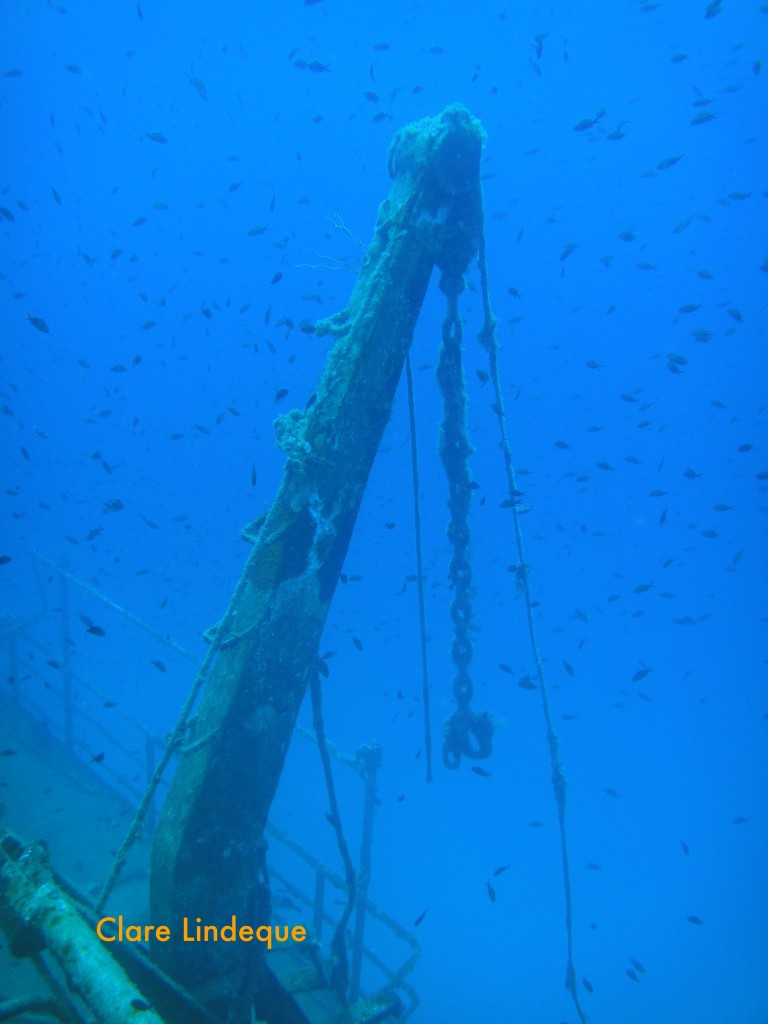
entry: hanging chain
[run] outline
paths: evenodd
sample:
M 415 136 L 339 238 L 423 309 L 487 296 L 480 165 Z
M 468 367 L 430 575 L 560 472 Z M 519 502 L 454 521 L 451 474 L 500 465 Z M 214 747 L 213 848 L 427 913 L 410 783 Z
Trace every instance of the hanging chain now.
M 468 552 L 471 533 L 468 521 L 472 488 L 468 459 L 473 450 L 466 435 L 466 397 L 461 356 L 462 326 L 457 300 L 464 287 L 463 275 L 443 270 L 440 287 L 447 297 L 447 309 L 442 328 L 442 341 L 436 378 L 443 394 L 444 416 L 440 431 L 439 452 L 448 480 L 450 517 L 447 532 L 453 551 L 448 574 L 454 591 L 450 611 L 454 632 L 451 653 L 455 668 L 453 687 L 456 709 L 443 724 L 443 762 L 447 768 L 458 769 L 463 755 L 473 759 L 487 758 L 491 754 L 493 725 L 489 714 L 471 709 L 474 686 L 470 671 L 473 653 L 470 631 L 472 620 L 472 569 Z

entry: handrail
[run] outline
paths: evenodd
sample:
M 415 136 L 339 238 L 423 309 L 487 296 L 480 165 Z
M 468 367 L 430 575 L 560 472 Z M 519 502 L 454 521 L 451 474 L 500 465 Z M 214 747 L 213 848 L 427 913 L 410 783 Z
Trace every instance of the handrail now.
M 116 735 L 113 726 L 103 723 L 94 707 L 70 698 L 69 714 L 56 717 L 33 697 L 34 687 L 16 684 L 14 688 L 14 699 L 19 710 L 59 739 L 71 755 L 89 768 L 88 760 L 95 752 L 92 741 L 87 745 L 81 737 L 80 723 L 88 723 L 90 737 L 98 736 L 112 752 L 119 751 L 126 763 L 143 770 L 146 778 L 152 775 L 156 753 L 164 749 L 165 740 L 118 704 L 109 704 L 109 715 L 143 738 L 143 757 L 128 742 Z M 353 937 L 352 962 L 356 965 L 354 983 L 359 986 L 360 961 L 363 956 L 382 973 L 388 988 L 402 990 L 408 1000 L 403 1019 L 411 1014 L 419 1004 L 417 992 L 404 980 L 420 956 L 421 948 L 417 939 L 365 895 L 357 904 L 358 923 Z M 30 628 L 44 616 L 57 613 L 64 618 L 66 605 L 53 609 L 47 605 L 34 615 L 17 618 L 5 615 L 0 620 L 0 646 L 10 658 L 18 660 L 18 646 L 23 644 L 42 658 L 32 661 L 26 666 L 29 676 L 45 687 L 47 693 L 64 706 L 68 692 L 60 681 L 63 665 L 57 661 L 58 649 L 33 633 Z M 195 655 L 47 556 L 35 552 L 32 556 L 35 566 L 39 563 L 56 573 L 62 587 L 78 589 L 104 604 L 117 614 L 190 662 L 197 662 Z M 362 923 L 365 914 L 376 919 L 410 947 L 410 953 L 398 967 L 392 969 L 364 944 Z M 366 785 L 364 817 L 372 818 L 375 802 L 375 771 L 373 784 L 366 746 L 352 756 L 329 741 L 327 750 L 339 764 L 354 771 Z M 284 832 L 269 823 L 267 830 L 273 838 L 295 854 L 321 878 L 340 890 L 347 888 L 345 881 Z M 98 762 L 98 778 L 112 787 L 133 805 L 140 801 L 142 792 L 124 771 L 107 762 Z M 103 706 L 110 696 L 71 662 L 67 667 L 70 683 L 76 683 L 79 692 L 91 695 Z M 273 869 L 271 873 L 286 890 L 308 907 L 315 907 L 315 901 L 278 871 Z M 319 910 L 321 920 L 334 925 L 335 920 L 322 900 Z M 296 731 L 305 739 L 316 743 L 313 731 L 297 724 Z M 363 840 L 362 861 L 372 838 L 369 830 Z M 67 719 L 71 733 L 67 742 Z M 68 643 L 65 629 L 62 642 Z

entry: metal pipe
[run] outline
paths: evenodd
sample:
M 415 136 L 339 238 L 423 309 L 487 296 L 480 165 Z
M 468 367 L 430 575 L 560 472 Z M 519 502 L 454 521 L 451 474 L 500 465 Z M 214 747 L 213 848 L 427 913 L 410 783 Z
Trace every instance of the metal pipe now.
M 323 927 L 324 911 L 325 874 L 321 865 L 318 865 L 315 872 L 315 882 L 313 924 L 314 930 L 318 943 L 321 939 Z
M 362 837 L 359 864 L 357 894 L 351 956 L 350 985 L 350 1002 L 356 1001 L 360 993 L 360 981 L 363 951 L 366 914 L 367 893 L 371 875 L 371 855 L 373 836 L 373 822 L 378 801 L 376 787 L 378 770 L 381 764 L 382 747 L 378 744 L 358 748 L 358 761 L 365 783 Z

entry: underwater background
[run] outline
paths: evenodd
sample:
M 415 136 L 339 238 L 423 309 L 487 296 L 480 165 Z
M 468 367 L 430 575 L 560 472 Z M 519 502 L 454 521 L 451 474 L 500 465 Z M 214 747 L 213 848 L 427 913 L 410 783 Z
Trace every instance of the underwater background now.
M 766 1024 L 768 1017 L 766 510 L 768 505 L 766 48 L 768 5 L 750 1 L 453 5 L 394 2 L 94 3 L 5 3 L 0 17 L 2 466 L 2 610 L 19 615 L 58 602 L 53 573 L 37 577 L 29 554 L 39 552 L 202 660 L 202 631 L 220 619 L 248 554 L 238 531 L 269 508 L 283 472 L 272 420 L 311 397 L 331 342 L 312 333 L 313 322 L 344 308 L 389 183 L 385 154 L 397 128 L 460 101 L 488 132 L 482 166 L 491 299 L 497 316 L 502 376 L 538 630 L 567 780 L 576 966 L 582 1004 L 594 1024 Z M 370 482 L 319 653 L 333 652 L 323 687 L 327 733 L 345 751 L 375 740 L 383 744 L 370 897 L 419 936 L 416 1023 L 477 1021 L 551 1024 L 578 1019 L 563 983 L 566 958 L 560 843 L 539 694 L 525 684 L 533 669 L 490 386 L 482 347 L 479 275 L 473 267 L 461 300 L 475 491 L 471 518 L 475 597 L 475 707 L 492 712 L 498 726 L 487 775 L 436 767 L 434 783 L 425 785 L 407 398 L 402 387 Z M 434 277 L 413 346 L 434 735 L 452 709 L 446 483 L 436 452 L 441 406 L 434 376 L 444 304 Z M 111 609 L 73 598 L 72 658 L 109 698 L 74 695 L 94 717 L 117 706 L 163 735 L 170 730 L 194 678 L 195 662 L 147 647 Z M 296 739 L 272 815 L 340 872 L 316 749 Z M 345 820 L 357 849 L 361 793 L 340 782 Z M 77 727 L 86 754 L 118 758 L 82 721 Z M 20 650 L 21 674 L 37 655 Z

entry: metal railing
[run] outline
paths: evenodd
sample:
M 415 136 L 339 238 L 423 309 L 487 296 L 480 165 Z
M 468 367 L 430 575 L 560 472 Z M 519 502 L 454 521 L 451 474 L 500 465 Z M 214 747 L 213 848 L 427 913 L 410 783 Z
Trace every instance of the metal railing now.
M 135 808 L 144 794 L 136 779 L 151 780 L 158 756 L 165 748 L 165 740 L 110 697 L 103 687 L 95 683 L 78 667 L 72 651 L 72 620 L 73 592 L 86 597 L 147 636 L 162 651 L 196 665 L 200 658 L 59 564 L 38 553 L 31 556 L 42 597 L 42 608 L 23 619 L 0 613 L 0 649 L 6 660 L 6 677 L 11 683 L 12 700 L 18 709 L 42 725 L 62 744 L 66 752 L 89 766 L 89 761 L 97 762 L 99 779 Z M 357 875 L 358 887 L 350 950 L 350 1000 L 360 997 L 363 959 L 384 975 L 386 987 L 402 991 L 408 1000 L 404 1016 L 409 1016 L 419 1004 L 418 995 L 406 979 L 420 955 L 420 944 L 414 936 L 368 898 L 377 777 L 382 749 L 376 744 L 361 746 L 353 757 L 329 743 L 329 751 L 338 763 L 354 771 L 363 782 L 362 835 Z M 271 874 L 297 901 L 312 912 L 314 931 L 319 942 L 326 925 L 335 925 L 337 918 L 329 911 L 326 881 L 336 890 L 346 891 L 346 882 L 288 834 L 269 824 L 266 831 L 286 850 L 292 852 L 314 875 L 313 894 L 309 895 L 283 873 L 272 869 Z M 366 919 L 373 918 L 409 947 L 407 957 L 395 968 L 390 967 L 365 945 Z M 40 576 L 41 565 L 54 574 L 59 604 L 52 609 Z M 94 737 L 111 751 L 109 760 L 95 753 Z M 298 724 L 296 732 L 309 741 L 316 741 L 313 733 Z M 88 697 L 96 707 L 109 710 L 109 720 L 91 710 Z M 154 807 L 145 821 L 150 834 L 157 816 Z M 51 616 L 59 619 L 51 631 Z M 40 625 L 48 627 L 39 634 Z

